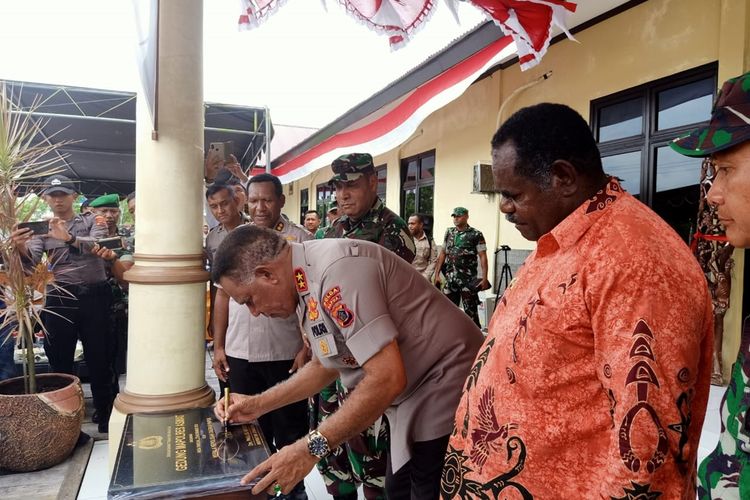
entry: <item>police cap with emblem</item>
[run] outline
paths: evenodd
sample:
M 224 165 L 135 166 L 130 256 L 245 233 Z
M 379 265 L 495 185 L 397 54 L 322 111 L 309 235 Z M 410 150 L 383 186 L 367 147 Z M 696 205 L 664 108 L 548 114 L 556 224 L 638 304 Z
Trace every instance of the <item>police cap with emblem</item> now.
M 72 194 L 77 193 L 76 187 L 73 181 L 64 175 L 55 174 L 45 179 L 44 184 L 44 188 L 42 192 L 43 195 L 48 195 L 57 192 L 68 194 Z
M 339 157 L 334 160 L 331 165 L 334 175 L 327 183 L 332 184 L 339 182 L 355 181 L 364 175 L 374 172 L 374 165 L 372 156 L 367 153 L 350 153 Z

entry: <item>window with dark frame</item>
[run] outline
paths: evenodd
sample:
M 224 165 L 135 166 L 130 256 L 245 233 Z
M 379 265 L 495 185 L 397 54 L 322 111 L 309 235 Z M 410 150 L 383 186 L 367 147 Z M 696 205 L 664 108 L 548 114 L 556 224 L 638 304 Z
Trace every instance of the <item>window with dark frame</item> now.
M 324 227 L 328 226 L 328 221 L 327 217 L 328 211 L 332 203 L 335 199 L 335 188 L 326 182 L 316 186 L 316 209 L 321 218 L 321 227 Z
M 309 204 L 309 190 L 306 188 L 300 190 L 300 225 L 304 224 L 305 215 L 308 210 Z
M 377 193 L 378 197 L 382 200 L 383 204 L 386 204 L 387 172 L 387 166 L 386 164 L 375 167 L 375 170 L 378 181 L 377 189 Z
M 685 157 L 673 151 L 667 144 L 672 140 L 708 122 L 717 87 L 717 64 L 713 63 L 591 101 L 591 125 L 601 153 L 604 172 L 622 179 L 622 187 L 650 207 L 675 229 L 685 241 L 689 241 L 690 235 L 695 229 L 698 206 L 701 159 Z
M 429 216 L 433 216 L 434 205 L 435 149 L 412 157 L 401 160 L 401 176 L 402 180 L 401 203 L 401 217 L 406 220 L 412 214 L 419 213 Z

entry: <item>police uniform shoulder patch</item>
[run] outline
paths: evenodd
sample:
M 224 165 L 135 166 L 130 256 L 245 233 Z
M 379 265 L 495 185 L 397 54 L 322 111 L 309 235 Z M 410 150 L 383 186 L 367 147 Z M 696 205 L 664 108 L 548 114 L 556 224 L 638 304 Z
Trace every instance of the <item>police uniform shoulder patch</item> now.
M 281 220 L 280 223 L 279 221 L 275 227 L 275 230 L 280 232 L 281 231 L 284 229 L 284 224 Z
M 308 286 L 306 276 L 304 271 L 301 267 L 294 269 L 294 277 L 297 291 L 301 293 L 308 291 Z
M 330 313 L 332 310 L 334 305 L 341 301 L 341 291 L 339 286 L 334 286 L 325 293 L 323 297 L 323 305 L 324 309 Z
M 319 318 L 318 303 L 314 298 L 315 297 L 310 297 L 307 302 L 307 316 L 309 321 L 314 322 Z
M 346 328 L 352 325 L 354 321 L 355 317 L 353 312 L 342 302 L 338 302 L 330 313 L 333 318 L 340 327 Z
M 352 356 L 346 356 L 342 358 L 342 362 L 347 365 L 352 367 L 356 367 L 359 366 L 359 365 L 356 359 Z

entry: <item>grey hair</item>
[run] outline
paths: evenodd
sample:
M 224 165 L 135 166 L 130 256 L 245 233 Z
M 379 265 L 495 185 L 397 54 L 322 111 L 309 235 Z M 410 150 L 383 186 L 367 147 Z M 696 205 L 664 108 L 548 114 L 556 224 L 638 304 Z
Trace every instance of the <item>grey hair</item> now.
M 228 278 L 238 283 L 248 284 L 253 280 L 255 268 L 274 259 L 288 246 L 288 242 L 275 231 L 253 225 L 245 225 L 232 230 L 221 243 L 215 254 L 212 269 L 212 282 L 217 283 L 223 278 Z

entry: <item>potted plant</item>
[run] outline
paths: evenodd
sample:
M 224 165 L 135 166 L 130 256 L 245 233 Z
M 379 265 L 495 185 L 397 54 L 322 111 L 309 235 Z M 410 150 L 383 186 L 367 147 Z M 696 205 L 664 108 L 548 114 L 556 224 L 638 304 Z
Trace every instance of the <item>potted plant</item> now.
M 34 331 L 44 331 L 40 316 L 46 294 L 59 289 L 54 287 L 54 276 L 45 261 L 31 268 L 27 265 L 11 237 L 21 216 L 19 211 L 30 195 L 33 184 L 39 179 L 58 172 L 62 158 L 55 150 L 65 143 L 36 142 L 41 133 L 40 127 L 31 116 L 33 109 L 21 111 L 13 102 L 4 84 L 0 84 L 0 256 L 3 268 L 0 274 L 0 293 L 4 308 L 0 310 L 1 328 L 5 335 L 0 342 L 15 342 L 11 332 L 17 332 L 18 341 L 25 353 L 23 376 L 0 382 L 0 468 L 15 471 L 31 471 L 49 467 L 61 462 L 71 453 L 78 439 L 84 412 L 83 392 L 78 377 L 65 374 L 37 374 L 34 353 Z

